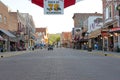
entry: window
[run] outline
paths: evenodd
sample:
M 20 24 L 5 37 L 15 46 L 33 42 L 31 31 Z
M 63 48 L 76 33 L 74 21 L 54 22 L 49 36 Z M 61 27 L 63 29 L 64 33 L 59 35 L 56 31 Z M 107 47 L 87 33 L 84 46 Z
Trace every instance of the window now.
M 114 8 L 115 16 L 117 13 L 117 8 L 116 10 L 117 6 L 117 2 L 114 3 Z
M 5 16 L 4 18 L 4 24 L 8 23 L 7 22 L 7 18 Z
M 109 18 L 113 17 L 112 16 L 112 11 L 110 10 L 112 10 L 110 5 L 109 10 Z
M 106 17 L 105 15 L 106 19 L 113 17 L 112 16 L 112 11 L 111 6 L 107 7 L 106 8 Z
M 108 6 L 106 9 L 106 13 L 105 11 L 106 15 L 105 18 L 108 19 L 109 18 L 108 13 Z
M 2 22 L 2 15 L 0 13 L 0 22 Z

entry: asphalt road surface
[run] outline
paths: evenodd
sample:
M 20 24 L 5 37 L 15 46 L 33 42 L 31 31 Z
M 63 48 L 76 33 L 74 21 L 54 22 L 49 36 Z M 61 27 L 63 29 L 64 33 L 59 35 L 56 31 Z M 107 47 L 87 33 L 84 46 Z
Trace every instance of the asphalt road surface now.
M 49 50 L 45 49 L 32 51 L 27 53 L 15 56 L 3 58 L 0 58 L 0 80 L 120 80 L 120 58 L 107 56 L 97 55 L 86 52 L 80 52 L 80 50 L 76 50 L 63 48 L 56 48 L 53 50 L 47 51 Z

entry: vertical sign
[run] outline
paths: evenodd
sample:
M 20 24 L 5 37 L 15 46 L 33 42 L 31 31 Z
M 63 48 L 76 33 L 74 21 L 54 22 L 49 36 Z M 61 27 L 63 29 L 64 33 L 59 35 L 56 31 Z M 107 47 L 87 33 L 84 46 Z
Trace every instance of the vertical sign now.
M 63 14 L 64 12 L 64 0 L 44 0 L 44 14 L 50 15 L 48 14 L 53 15 L 56 14 L 54 15 L 59 14 Z

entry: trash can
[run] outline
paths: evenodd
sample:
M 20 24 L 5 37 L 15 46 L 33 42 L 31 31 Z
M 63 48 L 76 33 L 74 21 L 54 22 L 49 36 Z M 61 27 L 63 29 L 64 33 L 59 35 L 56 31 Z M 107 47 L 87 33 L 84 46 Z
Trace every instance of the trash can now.
M 89 50 L 91 53 L 92 49 L 93 48 L 88 48 L 88 52 Z

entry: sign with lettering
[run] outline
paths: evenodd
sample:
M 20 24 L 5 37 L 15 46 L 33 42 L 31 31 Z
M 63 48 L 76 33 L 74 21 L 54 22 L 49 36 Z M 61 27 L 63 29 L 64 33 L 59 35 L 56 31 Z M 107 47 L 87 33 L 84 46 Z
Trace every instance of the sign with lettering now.
M 44 0 L 44 14 L 50 15 L 54 15 L 55 13 L 55 15 L 58 14 L 63 14 L 64 12 L 64 0 Z

